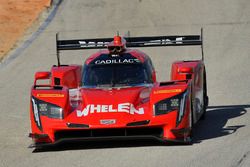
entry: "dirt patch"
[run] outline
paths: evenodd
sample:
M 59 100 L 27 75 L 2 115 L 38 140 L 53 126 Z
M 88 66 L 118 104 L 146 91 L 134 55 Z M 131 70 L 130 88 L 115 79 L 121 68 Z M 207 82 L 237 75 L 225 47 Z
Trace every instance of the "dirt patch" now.
M 39 16 L 43 10 L 49 7 L 50 7 L 51 1 L 52 0 L 0 0 L 0 54 L 0 60 L 14 47 L 16 42 L 24 35 L 26 31 Z

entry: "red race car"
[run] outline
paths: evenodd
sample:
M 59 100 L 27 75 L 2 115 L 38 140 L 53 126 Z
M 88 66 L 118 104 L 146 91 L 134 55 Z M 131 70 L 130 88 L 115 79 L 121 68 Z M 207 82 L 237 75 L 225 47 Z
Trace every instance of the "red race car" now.
M 39 147 L 57 144 L 63 141 L 74 140 L 94 140 L 119 139 L 123 138 L 130 139 L 139 139 L 148 138 L 157 139 L 161 141 L 172 141 L 186 143 L 192 143 L 191 137 L 192 127 L 200 118 L 204 118 L 208 102 L 205 66 L 203 60 L 203 48 L 202 51 L 202 60 L 179 61 L 172 63 L 171 76 L 171 80 L 167 82 L 157 82 L 156 77 L 155 69 L 149 56 L 146 54 L 136 49 L 129 49 L 135 47 L 155 47 L 170 46 L 201 45 L 202 49 L 202 30 L 200 35 L 166 36 L 138 37 L 129 37 L 123 38 L 118 35 L 113 38 L 85 39 L 73 40 L 60 40 L 56 39 L 58 65 L 54 65 L 49 72 L 36 72 L 34 84 L 31 90 L 30 116 L 32 133 L 29 136 L 33 139 L 34 143 L 31 147 Z M 64 50 L 73 50 L 75 49 L 103 49 L 89 57 L 83 65 L 61 65 L 59 51 Z M 44 81 L 36 82 L 39 80 L 48 80 Z

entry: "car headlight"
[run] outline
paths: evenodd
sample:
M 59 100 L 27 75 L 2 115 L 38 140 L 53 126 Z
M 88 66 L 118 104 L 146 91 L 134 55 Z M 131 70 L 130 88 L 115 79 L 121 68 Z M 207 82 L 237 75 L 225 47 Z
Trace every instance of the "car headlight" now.
M 177 122 L 180 122 L 184 114 L 186 101 L 188 93 L 188 91 L 186 91 L 182 93 L 174 96 L 170 98 L 166 99 L 160 101 L 154 105 L 154 115 L 157 115 L 155 116 L 166 114 L 172 111 L 176 110 L 178 111 L 178 115 Z
M 46 102 L 43 101 L 38 99 L 32 98 L 32 101 L 35 102 L 36 108 L 38 111 L 40 115 L 49 117 L 50 118 L 63 119 L 63 109 L 60 107 L 54 104 L 53 104 Z

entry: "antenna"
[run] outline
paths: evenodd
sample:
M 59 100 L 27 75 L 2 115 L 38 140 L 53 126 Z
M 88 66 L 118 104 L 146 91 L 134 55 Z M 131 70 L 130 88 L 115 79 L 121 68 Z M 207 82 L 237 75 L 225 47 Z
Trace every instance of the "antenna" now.
M 202 57 L 202 61 L 204 61 L 204 57 L 203 44 L 203 28 L 201 28 L 201 45 Z
M 58 42 L 59 34 L 57 31 L 56 36 L 56 53 L 57 57 L 58 67 L 60 66 L 60 52 L 58 48 Z

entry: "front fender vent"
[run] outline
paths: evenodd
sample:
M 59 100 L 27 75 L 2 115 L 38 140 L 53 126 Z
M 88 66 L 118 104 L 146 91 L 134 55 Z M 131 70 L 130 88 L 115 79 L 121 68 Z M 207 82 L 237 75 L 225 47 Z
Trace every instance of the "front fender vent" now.
M 140 121 L 128 123 L 127 126 L 140 126 L 149 124 L 150 120 L 143 120 L 145 121 Z

